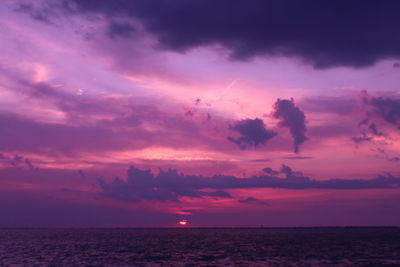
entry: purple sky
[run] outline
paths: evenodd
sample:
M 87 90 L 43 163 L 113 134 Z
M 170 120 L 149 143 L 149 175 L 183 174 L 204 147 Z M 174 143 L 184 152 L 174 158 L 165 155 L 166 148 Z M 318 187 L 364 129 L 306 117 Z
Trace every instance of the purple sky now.
M 321 4 L 316 1 L 264 1 L 242 2 L 201 0 L 118 0 L 114 1 L 98 0 L 6 0 L 0 6 L 0 214 L 0 226 L 104 227 L 127 226 L 178 226 L 179 219 L 187 219 L 190 226 L 324 226 L 333 225 L 400 225 L 400 89 L 400 17 L 396 14 L 400 4 L 393 1 L 334 1 Z

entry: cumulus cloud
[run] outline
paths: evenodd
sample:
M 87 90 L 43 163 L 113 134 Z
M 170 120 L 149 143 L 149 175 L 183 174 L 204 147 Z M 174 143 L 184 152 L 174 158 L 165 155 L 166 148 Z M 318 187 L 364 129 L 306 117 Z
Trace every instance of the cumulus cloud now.
M 298 154 L 300 145 L 308 139 L 305 135 L 306 129 L 304 112 L 299 109 L 299 108 L 294 105 L 293 99 L 289 100 L 284 100 L 278 99 L 274 106 L 274 110 L 273 115 L 275 118 L 280 119 L 280 126 L 289 128 L 291 134 L 294 140 L 294 152 Z
M 264 123 L 261 119 L 255 118 L 257 119 L 247 119 L 241 120 L 235 123 L 235 124 L 229 128 L 239 133 L 241 137 L 236 138 L 229 136 L 228 140 L 238 145 L 240 149 L 255 148 L 265 143 L 277 134 L 273 131 L 267 130 Z
M 233 198 L 226 190 L 232 189 L 255 188 L 274 188 L 297 189 L 359 189 L 382 188 L 396 188 L 400 187 L 400 177 L 395 177 L 390 174 L 367 180 L 363 179 L 343 179 L 315 180 L 303 175 L 300 171 L 293 171 L 289 166 L 283 165 L 279 171 L 268 168 L 263 169 L 266 174 L 244 178 L 239 178 L 234 176 L 216 175 L 209 177 L 179 174 L 176 170 L 160 171 L 159 174 L 154 174 L 149 170 L 141 170 L 132 166 L 128 171 L 127 180 L 123 180 L 118 178 L 110 182 L 101 179 L 99 181 L 103 196 L 113 199 L 130 202 L 138 202 L 142 200 L 169 201 L 179 202 L 181 197 L 202 198 L 207 196 L 218 198 Z M 247 204 L 256 200 L 247 199 Z
M 326 68 L 336 66 L 365 67 L 383 59 L 400 57 L 400 41 L 396 25 L 400 24 L 400 19 L 397 12 L 400 7 L 400 3 L 396 1 L 347 1 L 343 0 L 329 1 L 322 4 L 312 0 L 300 1 L 270 1 L 258 0 L 250 2 L 242 1 L 233 3 L 229 0 L 214 1 L 210 0 L 176 0 L 172 1 L 142 0 L 131 1 L 121 0 L 110 1 L 106 0 L 67 0 L 58 5 L 64 14 L 101 14 L 110 24 L 116 17 L 140 22 L 146 31 L 155 37 L 162 48 L 180 52 L 197 47 L 218 44 L 230 51 L 231 58 L 241 60 L 264 55 L 274 55 L 300 58 L 317 68 Z M 45 5 L 43 10 L 32 9 L 31 5 L 25 5 L 22 9 L 40 21 L 48 21 L 50 16 L 54 16 L 54 9 L 49 11 L 49 5 Z

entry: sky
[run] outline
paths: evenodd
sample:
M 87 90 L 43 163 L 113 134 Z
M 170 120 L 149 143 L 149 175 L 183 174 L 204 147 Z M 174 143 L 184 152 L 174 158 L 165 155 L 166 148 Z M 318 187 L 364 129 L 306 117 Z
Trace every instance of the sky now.
M 199 227 L 246 226 L 250 227 L 343 226 L 400 226 L 400 18 L 397 13 L 400 3 L 396 1 L 347 0 L 325 1 L 137 0 L 4 0 L 0 7 L 0 227 Z M 179 220 L 187 220 L 187 226 L 179 226 Z

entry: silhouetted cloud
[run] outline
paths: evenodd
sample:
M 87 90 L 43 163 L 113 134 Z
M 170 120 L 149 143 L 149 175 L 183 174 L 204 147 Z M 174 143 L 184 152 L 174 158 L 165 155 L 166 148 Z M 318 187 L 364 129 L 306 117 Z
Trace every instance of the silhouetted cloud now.
M 368 96 L 364 98 L 364 99 L 366 103 L 373 107 L 373 113 L 388 123 L 393 124 L 399 127 L 400 129 L 400 99 L 396 99 L 380 97 L 368 97 Z
M 228 193 L 224 191 L 220 190 L 216 191 L 208 192 L 198 191 L 198 194 L 202 196 L 206 196 L 218 198 L 232 198 L 232 196 Z
M 351 138 L 354 143 L 359 144 L 367 142 L 374 142 L 374 137 L 379 137 L 384 136 L 384 133 L 379 131 L 375 123 L 368 123 L 371 121 L 368 119 L 359 123 L 359 127 L 361 130 L 360 136 L 356 136 Z
M 309 179 L 306 177 L 301 176 L 303 175 L 302 172 L 294 171 L 288 166 L 283 164 L 281 167 L 280 172 L 281 173 L 285 174 L 287 178 L 295 177 L 300 178 L 305 178 Z
M 373 123 L 369 125 L 369 128 L 373 135 L 378 136 L 382 136 L 383 134 L 383 133 L 379 131 L 375 123 Z
M 207 189 L 204 185 L 203 179 L 208 179 L 201 177 L 180 175 L 175 170 L 159 171 L 161 172 L 157 175 L 152 174 L 150 170 L 142 170 L 132 167 L 128 171 L 128 177 L 127 182 L 117 178 L 113 182 L 108 183 L 103 180 L 100 180 L 100 185 L 103 190 L 104 195 L 111 198 L 131 202 L 137 202 L 142 199 L 164 201 L 179 201 L 179 197 L 184 197 L 201 198 L 205 196 L 220 198 L 231 198 L 230 194 L 221 190 L 211 191 L 202 191 L 199 189 Z
M 353 137 L 351 138 L 353 142 L 360 144 L 359 143 L 367 142 L 372 140 L 372 138 L 364 135 L 363 136 L 359 136 Z
M 293 99 L 289 100 L 282 100 L 278 99 L 274 106 L 274 111 L 273 116 L 278 119 L 280 119 L 279 125 L 284 127 L 288 127 L 292 136 L 294 140 L 294 152 L 297 153 L 299 152 L 299 146 L 307 140 L 307 138 L 305 135 L 306 129 L 304 112 L 302 112 L 299 108 L 294 105 Z
M 144 0 L 129 1 L 123 0 L 64 0 L 58 6 L 67 14 L 100 14 L 110 22 L 117 17 L 140 22 L 146 31 L 156 37 L 162 48 L 180 52 L 201 46 L 218 44 L 230 51 L 230 56 L 238 61 L 264 55 L 274 55 L 300 58 L 318 68 L 326 68 L 336 66 L 365 67 L 383 59 L 400 57 L 400 41 L 396 25 L 400 24 L 398 13 L 400 3 L 396 1 L 375 1 L 371 0 L 355 1 L 338 0 L 321 3 L 313 0 L 297 1 L 268 1 L 262 0 L 233 2 L 229 0 L 214 1 L 210 0 L 176 0 L 172 1 Z M 53 12 L 33 10 L 29 5 L 24 5 L 25 11 L 41 21 L 48 21 Z
M 178 202 L 181 197 L 201 198 L 207 196 L 219 198 L 232 198 L 232 196 L 224 190 L 250 188 L 274 188 L 297 189 L 359 189 L 382 188 L 396 188 L 400 187 L 400 177 L 395 177 L 390 174 L 367 180 L 363 179 L 343 179 L 315 180 L 305 176 L 300 171 L 294 171 L 288 166 L 282 165 L 281 169 L 277 171 L 270 168 L 265 168 L 264 171 L 267 175 L 254 176 L 246 178 L 239 178 L 234 176 L 216 175 L 209 177 L 194 175 L 186 175 L 180 174 L 175 170 L 161 171 L 156 175 L 149 170 L 142 170 L 132 167 L 128 171 L 128 176 L 126 181 L 118 178 L 110 182 L 103 180 L 99 180 L 103 195 L 109 198 L 130 202 L 137 202 L 143 200 L 170 201 Z M 252 202 L 248 198 L 246 202 Z
M 387 160 L 392 162 L 396 162 L 400 161 L 400 157 L 396 156 L 394 157 L 388 157 L 386 158 Z
M 359 143 L 363 142 L 374 141 L 374 137 L 385 137 L 389 134 L 386 132 L 381 130 L 381 126 L 385 131 L 385 125 L 393 125 L 400 129 L 400 98 L 392 98 L 379 96 L 377 97 L 369 95 L 366 91 L 361 91 L 361 101 L 364 105 L 365 113 L 365 118 L 358 125 L 361 132 L 361 136 L 357 136 L 352 138 L 355 143 Z
M 34 169 L 35 168 L 31 161 L 27 158 L 25 158 L 24 161 L 27 166 L 31 169 Z
M 10 155 L 0 153 L 0 163 L 4 164 L 7 166 L 11 166 L 19 169 L 20 168 L 24 168 L 26 167 L 32 170 L 37 169 L 35 170 L 39 169 L 35 167 L 29 159 L 23 156 L 19 155 L 10 156 Z
M 255 148 L 262 144 L 264 144 L 270 139 L 276 135 L 275 131 L 267 130 L 262 120 L 257 118 L 255 119 L 245 119 L 237 122 L 229 128 L 237 132 L 241 135 L 239 138 L 234 138 L 229 135 L 228 140 L 238 145 L 240 149 L 252 148 L 253 147 Z
M 268 167 L 267 167 L 263 169 L 264 172 L 270 175 L 276 175 L 280 173 L 278 171 L 274 171 L 272 168 Z

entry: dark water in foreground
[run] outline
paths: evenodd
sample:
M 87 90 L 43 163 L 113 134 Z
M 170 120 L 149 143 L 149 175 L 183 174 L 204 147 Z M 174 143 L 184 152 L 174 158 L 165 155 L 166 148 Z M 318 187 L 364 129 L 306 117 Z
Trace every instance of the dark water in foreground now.
M 400 266 L 400 228 L 340 228 L 254 229 L 0 229 L 0 266 L 167 266 L 329 266 Z

